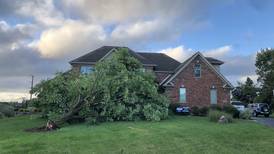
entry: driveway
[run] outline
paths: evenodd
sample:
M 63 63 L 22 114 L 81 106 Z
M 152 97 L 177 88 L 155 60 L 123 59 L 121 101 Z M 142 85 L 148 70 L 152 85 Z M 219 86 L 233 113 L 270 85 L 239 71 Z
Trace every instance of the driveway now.
M 274 118 L 270 118 L 260 117 L 253 117 L 254 120 L 259 123 L 267 126 L 272 127 L 274 128 Z

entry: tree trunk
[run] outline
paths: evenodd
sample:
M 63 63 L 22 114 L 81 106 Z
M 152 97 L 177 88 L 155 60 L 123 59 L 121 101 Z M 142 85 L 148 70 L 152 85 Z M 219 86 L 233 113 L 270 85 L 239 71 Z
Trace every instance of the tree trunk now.
M 59 120 L 55 121 L 55 123 L 58 127 L 59 126 L 63 124 L 69 120 L 73 118 L 72 117 L 76 114 L 81 110 L 84 103 L 84 100 L 80 97 L 82 96 L 79 96 L 78 101 L 70 111 L 64 115 Z

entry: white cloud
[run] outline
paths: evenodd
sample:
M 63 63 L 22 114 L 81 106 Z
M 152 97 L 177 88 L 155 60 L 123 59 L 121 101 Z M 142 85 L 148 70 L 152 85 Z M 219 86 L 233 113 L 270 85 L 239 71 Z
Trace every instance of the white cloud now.
M 141 38 L 145 36 L 149 36 L 152 32 L 156 32 L 160 26 L 157 25 L 159 25 L 159 21 L 157 20 L 153 20 L 155 21 L 151 21 L 137 22 L 132 24 L 124 25 L 120 25 L 115 28 L 112 32 L 111 36 L 115 39 L 125 39 L 130 37 L 131 38 Z
M 0 92 L 0 101 L 5 102 L 5 101 L 10 102 L 10 101 L 12 102 L 16 102 L 20 101 L 19 102 L 23 100 L 21 99 L 28 98 L 29 98 L 29 94 L 28 93 L 18 92 Z
M 213 1 L 209 1 L 191 0 L 193 1 L 185 0 L 173 0 L 172 3 L 170 1 L 162 0 L 111 0 L 113 1 L 105 0 L 77 0 L 79 1 L 71 0 L 64 0 L 62 1 L 64 12 L 70 14 L 72 13 L 77 16 L 86 20 L 103 23 L 115 23 L 128 22 L 145 19 L 157 17 L 162 17 L 167 19 L 180 17 L 186 19 L 183 21 L 187 22 L 191 19 L 198 18 L 204 15 L 208 8 L 214 4 Z M 66 12 L 66 10 L 70 10 L 70 13 Z
M 174 48 L 169 48 L 158 51 L 155 52 L 157 52 L 164 53 L 180 62 L 182 62 L 191 56 L 192 53 L 193 55 L 194 51 L 192 49 L 188 48 L 186 48 L 182 45 Z
M 40 0 L 38 1 L 27 1 L 21 2 L 22 4 L 18 6 L 18 7 L 16 10 L 17 14 L 19 14 L 27 17 L 31 17 L 35 19 L 38 23 L 43 25 L 46 26 L 55 26 L 62 25 L 65 19 L 64 18 L 62 12 L 58 11 L 55 7 L 53 0 Z
M 95 25 L 71 20 L 72 21 L 67 21 L 63 26 L 49 29 L 43 32 L 41 36 L 39 41 L 37 42 L 37 46 L 43 57 L 54 58 L 58 57 L 59 58 L 68 56 L 72 57 L 78 55 L 78 56 L 91 49 L 98 45 L 101 42 L 105 40 L 106 36 L 106 35 L 103 28 L 99 25 Z
M 220 58 L 225 56 L 226 55 L 231 51 L 232 51 L 232 47 L 231 45 L 227 45 L 225 46 L 224 46 L 214 49 L 204 52 L 204 55 L 210 57 Z

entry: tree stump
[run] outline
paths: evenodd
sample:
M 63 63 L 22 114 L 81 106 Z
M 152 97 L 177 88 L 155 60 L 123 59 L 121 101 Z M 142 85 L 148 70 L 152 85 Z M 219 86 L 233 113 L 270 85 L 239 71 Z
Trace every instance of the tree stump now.
M 56 123 L 51 120 L 48 120 L 47 125 L 46 123 L 46 128 L 44 128 L 48 131 L 55 130 L 59 128 L 60 128 Z

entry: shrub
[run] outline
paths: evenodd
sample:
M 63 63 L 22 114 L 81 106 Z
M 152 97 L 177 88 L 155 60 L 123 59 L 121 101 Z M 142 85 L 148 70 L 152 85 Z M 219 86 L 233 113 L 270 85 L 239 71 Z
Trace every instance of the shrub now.
M 240 113 L 240 118 L 242 119 L 246 119 L 247 120 L 251 119 L 252 115 L 252 111 L 249 109 L 248 109 L 244 110 L 244 111 Z
M 15 115 L 14 108 L 14 107 L 9 104 L 0 104 L 0 112 L 6 117 L 13 117 Z
M 219 119 L 223 116 L 225 116 L 226 120 L 225 123 L 231 123 L 232 121 L 232 117 L 231 115 L 221 111 L 215 110 L 210 110 L 208 116 L 210 121 L 215 122 L 219 122 Z
M 25 108 L 20 108 L 19 107 L 18 112 L 29 112 L 29 110 Z
M 191 108 L 191 112 L 193 116 L 207 116 L 209 109 L 209 108 L 205 106 L 200 108 L 196 106 L 194 106 Z
M 38 112 L 38 109 L 35 107 L 28 107 L 26 110 L 29 112 L 34 113 Z
M 4 118 L 5 116 L 1 111 L 0 114 L 0 119 Z
M 234 106 L 230 105 L 226 105 L 224 106 L 223 107 L 223 111 L 232 115 L 234 119 L 235 118 L 239 118 L 240 117 L 240 113 Z
M 210 108 L 211 110 L 215 110 L 222 111 L 222 107 L 218 105 L 211 105 Z
M 199 115 L 202 116 L 207 116 L 209 109 L 208 107 L 204 106 L 205 107 L 201 107 L 199 110 Z
M 193 116 L 199 116 L 200 115 L 199 108 L 197 106 L 193 106 L 191 109 L 191 112 Z

